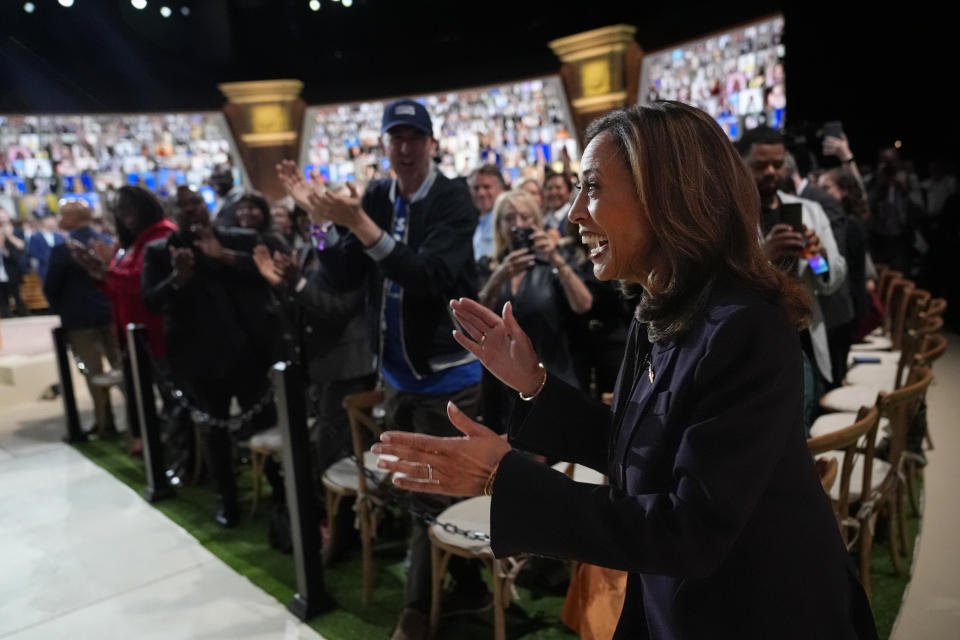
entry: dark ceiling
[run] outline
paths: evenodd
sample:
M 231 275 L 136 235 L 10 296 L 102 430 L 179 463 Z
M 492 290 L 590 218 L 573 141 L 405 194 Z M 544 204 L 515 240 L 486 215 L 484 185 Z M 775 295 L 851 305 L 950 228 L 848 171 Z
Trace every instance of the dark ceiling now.
M 956 144 L 958 128 L 952 105 L 945 100 L 949 77 L 956 75 L 956 55 L 947 51 L 951 38 L 949 23 L 917 3 L 904 3 L 894 12 L 875 4 L 860 7 L 838 2 L 749 1 L 563 2 L 489 0 L 477 3 L 442 0 L 355 0 L 350 8 L 332 0 L 321 0 L 322 9 L 312 12 L 306 0 L 149 0 L 146 10 L 136 11 L 128 0 L 76 0 L 69 10 L 50 0 L 34 0 L 35 12 L 25 13 L 22 0 L 0 1 L 0 113 L 147 111 L 219 108 L 224 101 L 215 84 L 225 81 L 293 77 L 304 81 L 303 99 L 312 104 L 442 90 L 555 72 L 560 64 L 546 44 L 551 39 L 610 24 L 625 23 L 637 26 L 637 41 L 649 51 L 779 11 L 786 15 L 788 125 L 807 130 L 828 119 L 841 119 L 856 148 L 872 150 L 901 138 L 906 152 L 922 157 Z M 166 3 L 173 14 L 162 19 L 158 8 Z

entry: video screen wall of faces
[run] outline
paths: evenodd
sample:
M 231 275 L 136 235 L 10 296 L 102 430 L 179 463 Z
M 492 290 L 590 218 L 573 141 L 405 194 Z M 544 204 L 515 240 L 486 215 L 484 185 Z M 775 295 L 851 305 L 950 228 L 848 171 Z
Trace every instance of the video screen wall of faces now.
M 701 108 L 715 118 L 731 140 L 736 140 L 747 130 L 762 124 L 781 130 L 785 124 L 786 102 L 784 65 L 785 49 L 783 42 L 784 19 L 781 14 L 718 34 L 645 55 L 642 65 L 639 95 L 640 102 L 662 99 L 678 100 Z
M 482 164 L 491 163 L 500 168 L 508 185 L 528 176 L 542 180 L 547 170 L 562 171 L 565 159 L 575 171 L 580 152 L 560 77 L 552 76 L 499 85 L 409 97 L 425 105 L 431 116 L 438 145 L 439 170 L 449 177 L 464 176 Z M 380 146 L 380 126 L 384 106 L 390 99 L 381 100 L 309 108 L 305 119 L 301 165 L 306 173 L 319 172 L 326 181 L 337 183 L 351 181 L 361 184 L 390 174 L 389 162 Z
M 162 197 L 175 194 L 177 186 L 188 185 L 200 191 L 209 202 L 214 194 L 206 182 L 214 166 L 239 157 L 223 114 L 219 112 L 160 114 L 42 115 L 0 115 L 0 205 L 20 215 L 54 213 L 59 199 L 84 199 L 100 214 L 103 202 L 118 187 L 128 184 L 139 184 L 152 190 Z M 241 168 L 235 168 L 235 180 L 247 182 Z

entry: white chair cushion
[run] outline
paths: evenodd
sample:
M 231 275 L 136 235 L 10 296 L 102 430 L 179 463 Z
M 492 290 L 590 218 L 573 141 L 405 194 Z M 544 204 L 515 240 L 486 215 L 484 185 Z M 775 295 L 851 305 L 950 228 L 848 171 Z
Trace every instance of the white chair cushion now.
M 605 484 L 605 478 L 603 474 L 589 467 L 578 464 L 574 466 L 573 480 L 580 483 L 599 484 L 597 485 Z
M 857 455 L 850 478 L 849 489 L 849 500 L 851 503 L 859 499 L 863 493 L 863 457 Z M 875 458 L 873 461 L 873 467 L 871 477 L 871 492 L 878 490 L 891 470 L 891 466 L 885 461 Z M 831 498 L 835 500 L 839 499 L 839 495 L 841 482 L 839 476 L 837 480 L 831 488 L 830 493 Z
M 891 338 L 887 336 L 867 336 L 864 342 L 851 345 L 851 351 L 878 350 L 889 350 L 893 348 L 893 343 Z
M 820 399 L 820 406 L 830 411 L 838 411 L 857 412 L 860 408 L 873 406 L 876 402 L 878 393 L 882 390 L 872 386 L 852 385 L 839 387 L 828 392 Z
M 347 490 L 359 491 L 359 482 L 356 464 L 352 458 L 347 457 L 339 460 L 325 470 L 323 476 L 324 483 Z M 380 481 L 387 475 L 387 471 L 377 468 L 378 456 L 368 450 L 364 452 L 364 467 L 373 472 Z
M 895 382 L 899 365 L 895 364 L 886 365 L 881 363 L 879 364 L 864 364 L 858 365 L 849 370 L 844 381 L 846 385 L 856 385 L 873 387 L 887 391 L 893 391 L 896 385 Z
M 437 516 L 437 523 L 450 523 L 461 529 L 490 535 L 490 519 L 491 497 L 487 496 L 477 496 L 456 503 L 447 508 Z M 433 535 L 438 541 L 448 545 L 468 550 L 476 554 L 492 553 L 488 542 L 477 540 L 471 540 L 462 535 L 445 531 L 442 527 L 433 524 L 431 531 Z
M 810 435 L 811 438 L 820 436 L 835 432 L 852 425 L 856 422 L 857 412 L 837 412 L 825 414 L 816 419 L 811 428 Z M 890 428 L 888 418 L 882 417 L 879 423 L 875 443 L 879 443 L 885 434 L 889 433 Z
M 282 448 L 283 439 L 279 427 L 277 426 L 268 429 L 253 435 L 249 440 L 249 447 L 266 450 L 275 453 L 279 453 Z

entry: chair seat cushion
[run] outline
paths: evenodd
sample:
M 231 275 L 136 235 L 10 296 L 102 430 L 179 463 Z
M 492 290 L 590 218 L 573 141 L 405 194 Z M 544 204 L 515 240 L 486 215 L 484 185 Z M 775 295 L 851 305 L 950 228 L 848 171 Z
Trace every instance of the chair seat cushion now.
M 356 464 L 352 458 L 346 457 L 339 460 L 327 468 L 323 475 L 323 482 L 328 487 L 355 492 L 359 490 L 359 481 Z M 377 467 L 378 457 L 368 450 L 364 452 L 364 465 L 366 469 L 374 473 L 378 480 L 385 478 L 388 472 Z
M 852 425 L 856 422 L 857 412 L 836 412 L 822 415 L 816 419 L 811 428 L 810 433 L 811 438 L 820 436 L 835 432 Z M 875 443 L 878 443 L 890 430 L 888 418 L 882 417 L 880 420 L 876 435 Z
M 249 440 L 249 447 L 252 449 L 258 449 L 275 453 L 279 453 L 282 449 L 283 441 L 279 426 L 276 426 L 254 434 Z
M 898 364 L 861 364 L 854 367 L 848 371 L 844 383 L 849 386 L 856 385 L 874 387 L 888 391 L 894 391 L 898 368 Z
M 840 386 L 828 392 L 820 399 L 820 406 L 829 411 L 838 411 L 857 412 L 862 407 L 872 407 L 876 402 L 878 393 L 883 390 L 873 386 L 857 385 Z
M 462 530 L 489 534 L 491 529 L 490 520 L 491 496 L 477 496 L 456 503 L 447 508 L 437 516 L 437 523 L 450 523 Z M 489 543 L 481 540 L 471 540 L 462 535 L 445 531 L 441 526 L 434 525 L 430 528 L 432 534 L 440 543 L 468 550 L 476 554 L 492 554 Z
M 863 486 L 863 456 L 857 456 L 853 468 L 850 478 L 849 489 L 849 502 L 859 501 L 864 493 Z M 872 468 L 870 493 L 877 492 L 883 484 L 891 470 L 890 464 L 883 460 L 874 458 Z M 839 499 L 840 487 L 839 477 L 830 490 L 830 495 L 833 500 Z
M 893 343 L 891 338 L 887 336 L 866 336 L 864 342 L 851 345 L 851 351 L 881 350 L 889 350 L 893 348 Z

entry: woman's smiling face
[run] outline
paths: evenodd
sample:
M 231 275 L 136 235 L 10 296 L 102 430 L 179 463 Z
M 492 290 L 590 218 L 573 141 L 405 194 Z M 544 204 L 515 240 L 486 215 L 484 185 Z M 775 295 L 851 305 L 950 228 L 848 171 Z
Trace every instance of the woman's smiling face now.
M 638 197 L 633 178 L 619 152 L 612 134 L 605 132 L 596 136 L 586 147 L 580 163 L 580 190 L 571 208 L 568 220 L 579 225 L 581 240 L 587 246 L 596 277 L 601 280 L 621 279 L 642 284 L 651 271 L 650 249 L 653 243 L 647 214 Z

